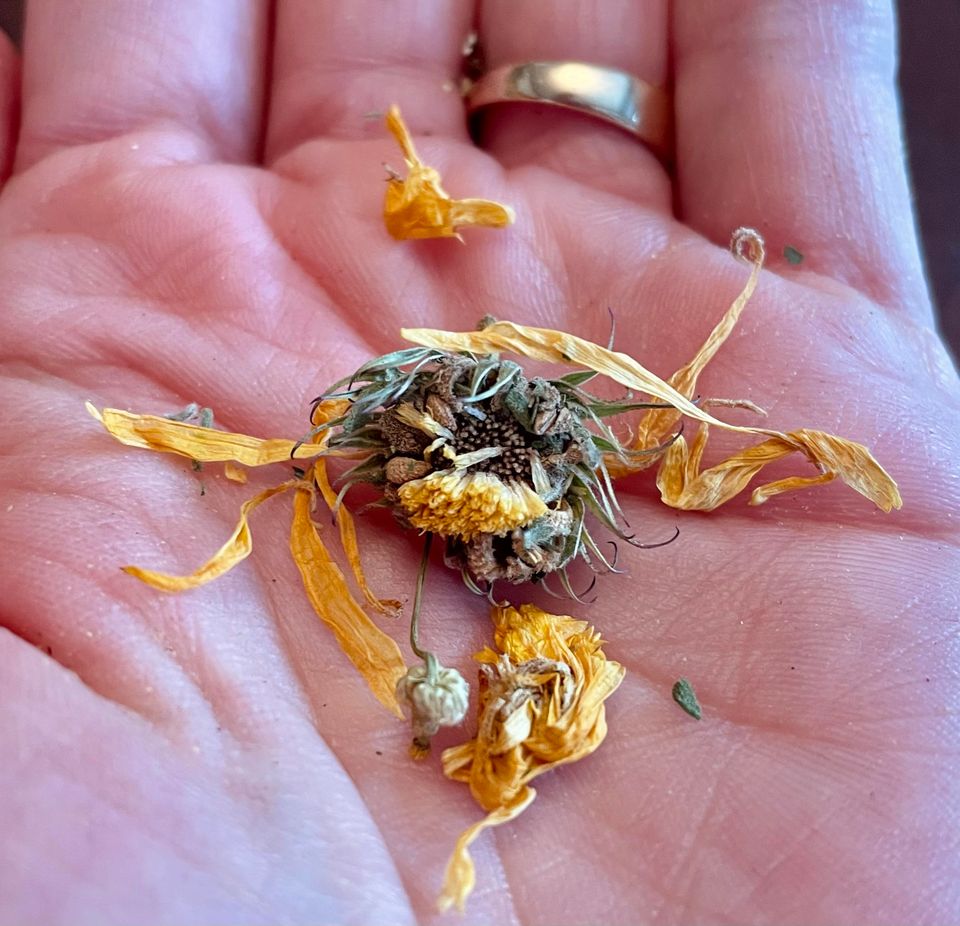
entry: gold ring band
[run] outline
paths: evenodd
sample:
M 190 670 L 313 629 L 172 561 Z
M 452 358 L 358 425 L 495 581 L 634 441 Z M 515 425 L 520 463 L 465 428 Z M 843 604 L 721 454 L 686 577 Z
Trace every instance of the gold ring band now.
M 579 62 L 559 61 L 555 62 L 534 62 L 503 66 L 482 74 L 465 93 L 468 113 L 486 106 L 507 102 L 529 102 L 557 106 L 584 113 L 624 129 L 640 139 L 662 158 L 669 156 L 672 139 L 672 115 L 669 95 L 664 89 L 655 87 L 628 73 L 617 69 Z

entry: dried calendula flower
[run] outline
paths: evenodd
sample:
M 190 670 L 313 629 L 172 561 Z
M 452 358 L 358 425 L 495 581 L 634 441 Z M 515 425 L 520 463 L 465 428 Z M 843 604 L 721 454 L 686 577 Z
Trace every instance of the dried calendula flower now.
M 486 829 L 515 819 L 537 795 L 529 783 L 539 775 L 589 755 L 601 744 L 607 733 L 604 702 L 616 690 L 624 676 L 623 666 L 604 657 L 599 636 L 586 622 L 545 612 L 531 604 L 518 607 L 498 606 L 493 609 L 495 650 L 487 648 L 475 657 L 481 663 L 477 736 L 468 742 L 443 752 L 442 760 L 445 776 L 469 784 L 472 795 L 488 815 L 461 834 L 448 865 L 439 904 L 441 911 L 455 904 L 461 911 L 476 879 L 468 847 Z
M 447 564 L 459 570 L 470 589 L 486 592 L 498 578 L 513 583 L 542 581 L 555 572 L 565 591 L 574 597 L 565 567 L 579 557 L 600 572 L 614 568 L 586 523 L 588 513 L 621 540 L 629 541 L 603 455 L 610 451 L 626 460 L 635 454 L 621 446 L 603 418 L 632 408 L 648 408 L 650 403 L 611 404 L 583 392 L 581 373 L 552 380 L 525 377 L 519 365 L 492 354 L 460 354 L 440 349 L 416 348 L 396 351 L 370 361 L 317 400 L 346 399 L 349 410 L 332 430 L 328 445 L 331 452 L 358 455 L 359 462 L 341 477 L 341 501 L 355 484 L 372 485 L 381 495 L 378 505 L 391 508 L 400 525 L 443 538 Z
M 137 415 L 113 409 L 87 409 L 111 435 L 126 445 L 184 456 L 196 467 L 219 461 L 230 481 L 245 482 L 247 467 L 295 463 L 291 477 L 243 502 L 235 531 L 217 553 L 190 575 L 174 576 L 133 566 L 125 570 L 155 588 L 176 593 L 205 584 L 242 562 L 253 550 L 248 514 L 271 497 L 292 492 L 293 508 L 289 548 L 312 606 L 382 704 L 398 716 L 411 711 L 414 755 L 423 756 L 439 727 L 462 722 L 470 690 L 461 675 L 420 644 L 419 623 L 422 592 L 434 536 L 443 541 L 445 564 L 459 571 L 467 587 L 494 600 L 494 584 L 559 581 L 569 598 L 577 598 L 566 568 L 579 559 L 596 572 L 615 570 L 617 554 L 605 552 L 596 538 L 597 524 L 620 540 L 644 547 L 626 530 L 613 479 L 658 464 L 656 483 L 666 505 L 710 511 L 740 493 L 768 463 L 799 452 L 814 468 L 813 474 L 789 476 L 755 487 L 750 502 L 839 479 L 887 511 L 902 505 L 896 485 L 863 444 L 805 427 L 788 431 L 728 424 L 710 411 L 728 406 L 760 410 L 746 399 L 694 399 L 698 378 L 736 325 L 760 278 L 765 251 L 758 233 L 742 228 L 734 234 L 733 253 L 752 264 L 747 283 L 690 362 L 664 381 L 631 357 L 560 331 L 485 320 L 475 332 L 408 329 L 401 334 L 416 345 L 371 359 L 313 401 L 310 433 L 300 440 L 260 438 L 214 429 L 211 410 L 194 405 L 168 416 Z M 534 608 L 499 605 L 493 611 L 496 647 L 480 653 L 479 729 L 474 739 L 443 754 L 447 777 L 465 782 L 488 815 L 461 834 L 448 867 L 440 906 L 462 906 L 475 881 L 468 848 L 484 829 L 512 820 L 536 797 L 530 782 L 543 772 L 590 754 L 606 736 L 604 702 L 623 679 L 623 667 L 605 658 L 599 636 L 587 623 Z M 361 484 L 376 498 L 365 506 L 389 508 L 400 527 L 423 534 L 423 550 L 410 621 L 410 649 L 423 663 L 408 669 L 396 643 L 363 611 L 392 612 L 400 603 L 374 595 L 362 567 L 356 525 L 345 504 L 348 493 Z M 385 213 L 389 230 L 398 238 L 452 236 L 464 224 L 506 225 L 513 217 L 508 208 L 481 200 L 453 200 L 442 190 L 437 172 L 421 163 L 395 107 L 387 120 L 403 149 L 410 175 L 389 180 Z M 720 427 L 759 441 L 704 470 L 701 461 L 711 428 Z M 324 545 L 313 512 L 322 502 L 333 515 L 358 596 Z M 579 368 L 552 378 L 529 375 L 503 352 Z M 629 390 L 622 399 L 604 399 L 584 387 L 600 374 Z M 609 421 L 636 412 L 643 413 L 629 437 L 621 439 Z M 350 460 L 351 467 L 331 481 L 326 469 L 329 457 Z M 689 443 L 679 428 L 684 416 L 699 427 Z
M 392 173 L 388 178 L 384 206 L 384 219 L 388 232 L 396 239 L 414 239 L 448 237 L 460 238 L 458 229 L 469 226 L 483 226 L 499 228 L 513 223 L 515 216 L 510 206 L 483 199 L 452 199 L 442 186 L 439 171 L 423 163 L 418 156 L 409 133 L 396 105 L 390 107 L 386 119 L 387 126 L 401 147 L 408 171 L 406 178 Z

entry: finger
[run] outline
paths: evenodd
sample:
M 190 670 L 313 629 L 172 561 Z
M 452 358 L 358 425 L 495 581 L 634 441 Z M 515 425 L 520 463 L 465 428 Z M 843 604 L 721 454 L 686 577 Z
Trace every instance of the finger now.
M 692 0 L 674 7 L 678 204 L 685 221 L 717 242 L 726 241 L 735 226 L 756 225 L 766 237 L 770 254 L 778 257 L 789 244 L 804 256 L 803 268 L 830 274 L 889 304 L 906 306 L 922 317 L 929 318 L 905 170 L 895 82 L 896 49 L 893 13 L 887 0 L 853 0 L 843 3 L 781 3 L 752 0 L 737 5 Z
M 0 33 L 0 183 L 4 183 L 10 175 L 18 131 L 19 115 L 20 63 L 18 54 L 13 44 L 6 34 Z
M 278 7 L 266 161 L 270 163 L 309 139 L 324 137 L 346 138 L 383 137 L 382 117 L 391 103 L 396 102 L 415 131 L 466 137 L 463 107 L 457 86 L 462 45 L 471 25 L 472 3 L 467 0 L 401 0 L 386 6 L 379 0 L 354 0 L 348 5 L 325 0 L 284 0 Z
M 667 69 L 666 0 L 555 0 L 549 4 L 534 0 L 484 0 L 481 7 L 479 34 L 488 69 L 538 60 L 555 61 L 569 60 L 619 68 L 657 87 L 665 84 Z M 578 113 L 524 103 L 508 103 L 483 110 L 480 142 L 509 168 L 530 164 L 547 167 L 589 184 L 670 210 L 670 179 L 652 152 L 641 142 L 623 130 Z
M 24 118 L 16 166 L 20 171 L 57 149 L 113 137 L 148 126 L 171 124 L 203 140 L 212 157 L 247 161 L 256 155 L 260 140 L 267 5 L 258 0 L 195 0 L 187 16 L 182 5 L 171 0 L 149 4 L 110 0 L 32 0 L 27 17 L 24 62 Z

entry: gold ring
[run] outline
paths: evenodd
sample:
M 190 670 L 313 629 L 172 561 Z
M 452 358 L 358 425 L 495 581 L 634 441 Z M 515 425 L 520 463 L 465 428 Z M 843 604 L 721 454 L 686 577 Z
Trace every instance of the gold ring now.
M 628 73 L 617 69 L 579 62 L 559 61 L 555 62 L 534 62 L 503 66 L 482 74 L 465 93 L 468 113 L 489 105 L 510 102 L 530 102 L 562 107 L 595 117 L 629 132 L 644 142 L 662 159 L 670 156 L 672 145 L 672 115 L 669 95 L 663 88 L 655 87 Z

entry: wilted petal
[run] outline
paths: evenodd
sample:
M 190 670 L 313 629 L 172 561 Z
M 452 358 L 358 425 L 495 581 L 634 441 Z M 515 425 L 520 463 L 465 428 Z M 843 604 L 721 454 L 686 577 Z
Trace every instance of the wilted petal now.
M 323 447 L 311 444 L 303 444 L 298 447 L 295 441 L 284 439 L 265 439 L 203 427 L 154 415 L 137 415 L 117 409 L 107 408 L 99 411 L 90 403 L 86 403 L 87 411 L 116 439 L 126 445 L 162 452 L 170 452 L 201 462 L 216 462 L 233 461 L 250 467 L 313 457 L 323 452 Z
M 526 809 L 536 797 L 536 790 L 527 786 L 508 804 L 497 808 L 481 820 L 467 828 L 459 837 L 445 871 L 443 887 L 436 906 L 441 913 L 453 906 L 463 913 L 467 899 L 474 889 L 476 879 L 475 867 L 469 852 L 469 847 L 484 830 L 506 823 L 514 819 Z
M 901 507 L 902 501 L 896 484 L 863 445 L 819 431 L 801 430 L 771 437 L 758 444 L 737 453 L 704 471 L 700 471 L 700 463 L 707 438 L 707 428 L 703 425 L 689 447 L 681 436 L 665 452 L 657 478 L 662 500 L 672 507 L 688 510 L 712 510 L 739 494 L 765 465 L 797 452 L 802 453 L 820 471 L 816 476 L 784 478 L 757 488 L 751 496 L 751 504 L 761 504 L 773 495 L 826 483 L 839 478 L 886 512 Z
M 232 535 L 219 551 L 206 563 L 194 572 L 185 576 L 175 576 L 133 566 L 122 567 L 123 571 L 160 590 L 171 592 L 177 592 L 199 587 L 223 575 L 248 556 L 252 550 L 252 539 L 247 519 L 250 512 L 264 501 L 297 485 L 296 479 L 265 490 L 243 503 L 238 523 Z
M 388 232 L 396 239 L 417 239 L 443 237 L 460 237 L 457 230 L 469 226 L 503 227 L 512 223 L 515 217 L 512 208 L 499 203 L 481 199 L 453 200 L 442 187 L 440 175 L 436 169 L 424 165 L 418 156 L 408 131 L 396 106 L 391 106 L 387 116 L 387 126 L 401 147 L 408 170 L 407 178 L 389 177 L 384 204 L 384 219 Z
M 353 598 L 342 572 L 324 547 L 311 516 L 313 497 L 309 490 L 300 487 L 294 496 L 294 515 L 290 538 L 291 553 L 300 571 L 304 586 L 314 611 L 333 632 L 338 644 L 367 682 L 375 696 L 386 708 L 399 717 L 403 716 L 396 695 L 396 683 L 407 670 L 397 644 L 374 624 Z
M 835 476 L 886 512 L 902 507 L 902 499 L 896 484 L 864 445 L 817 430 L 802 429 L 783 434 L 781 440 L 793 450 L 804 453 L 811 462 L 823 471 L 820 477 L 796 477 L 776 481 L 760 487 L 752 493 L 751 504 L 761 504 L 773 495 L 824 482 Z
M 401 602 L 395 599 L 379 599 L 370 588 L 363 570 L 354 520 L 349 511 L 342 504 L 336 511 L 335 517 L 339 532 L 341 543 L 358 586 L 368 604 L 381 613 L 399 610 Z M 338 495 L 330 484 L 326 471 L 325 461 L 320 460 L 314 465 L 313 473 L 317 486 L 329 509 L 334 512 Z
M 764 243 L 758 233 L 752 229 L 740 228 L 735 231 L 730 245 L 735 256 L 752 262 L 752 268 L 744 288 L 724 314 L 691 361 L 675 372 L 668 380 L 669 384 L 688 399 L 693 399 L 699 376 L 735 328 L 743 311 L 756 288 L 765 257 Z M 681 415 L 674 409 L 652 409 L 643 416 L 639 423 L 631 446 L 638 450 L 653 448 L 662 443 L 672 432 Z M 633 458 L 631 469 L 643 469 L 656 461 L 657 456 Z

